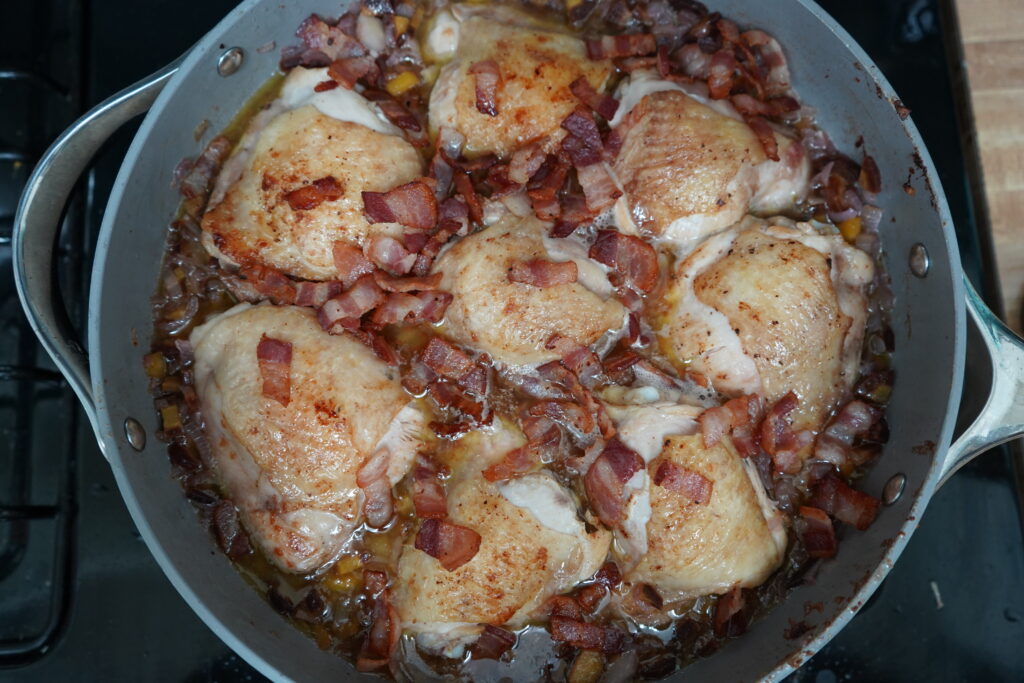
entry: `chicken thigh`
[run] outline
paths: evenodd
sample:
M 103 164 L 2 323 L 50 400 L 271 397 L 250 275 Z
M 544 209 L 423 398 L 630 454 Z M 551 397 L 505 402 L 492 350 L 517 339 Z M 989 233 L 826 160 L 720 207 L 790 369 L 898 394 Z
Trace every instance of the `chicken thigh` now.
M 780 162 L 768 160 L 757 137 L 728 102 L 703 98 L 695 85 L 686 87 L 660 78 L 647 72 L 636 72 L 619 88 L 620 108 L 612 122 L 623 143 L 613 168 L 626 192 L 614 208 L 620 231 L 633 232 L 640 228 L 675 244 L 683 254 L 700 240 L 739 221 L 747 212 L 778 213 L 806 194 L 809 181 L 809 160 L 800 142 L 776 132 Z
M 585 346 L 591 345 L 608 331 L 622 328 L 625 310 L 612 296 L 611 286 L 602 267 L 587 257 L 585 249 L 573 250 L 574 241 L 547 238 L 544 224 L 534 217 L 519 218 L 509 215 L 493 226 L 464 238 L 442 254 L 435 264 L 434 271 L 443 273 L 441 288 L 453 295 L 444 331 L 456 341 L 483 351 L 499 362 L 516 365 L 539 364 L 559 357 L 555 351 L 545 348 L 545 343 L 555 332 Z M 534 259 L 577 263 L 577 281 L 545 287 L 510 281 L 509 270 L 516 262 L 527 262 Z
M 202 219 L 205 246 L 214 256 L 231 265 L 267 265 L 299 278 L 321 281 L 338 277 L 331 251 L 336 240 L 361 246 L 370 235 L 400 233 L 398 224 L 370 224 L 363 214 L 362 191 L 386 191 L 423 175 L 420 154 L 378 110 L 358 93 L 341 87 L 318 93 L 313 90 L 316 83 L 328 79 L 327 70 L 296 68 L 287 77 L 280 98 L 257 116 L 218 177 L 207 212 Z
M 593 61 L 587 59 L 584 43 L 577 37 L 553 31 L 510 7 L 458 5 L 452 14 L 443 11 L 435 21 L 433 30 L 427 41 L 429 55 L 442 59 L 458 50 L 456 58 L 444 66 L 431 94 L 429 115 L 432 130 L 448 127 L 465 137 L 466 152 L 472 155 L 492 152 L 504 157 L 526 143 L 548 137 L 548 149 L 553 149 L 564 134 L 559 125 L 579 104 L 569 87 L 577 78 L 585 77 L 594 88 L 601 88 L 610 74 L 611 66 L 607 60 Z M 501 79 L 496 90 L 496 115 L 492 116 L 477 110 L 476 77 L 469 69 L 475 64 L 490 60 L 496 62 Z
M 817 429 L 832 409 L 843 399 L 856 379 L 867 312 L 866 289 L 874 278 L 874 266 L 869 255 L 846 243 L 839 234 L 823 234 L 808 224 L 777 219 L 771 222 L 751 218 L 707 240 L 676 267 L 662 310 L 654 315 L 661 327 L 656 331 L 662 351 L 676 364 L 704 374 L 718 391 L 730 396 L 759 393 L 770 405 L 793 390 L 800 402 L 791 416 L 795 429 Z
M 565 591 L 594 574 L 606 557 L 611 534 L 602 528 L 588 531 L 571 494 L 548 472 L 540 472 L 502 483 L 490 483 L 481 476 L 482 469 L 522 443 L 522 438 L 499 424 L 495 434 L 472 433 L 458 446 L 465 456 L 456 464 L 447 488 L 448 521 L 475 530 L 482 539 L 475 557 L 450 572 L 437 561 L 408 542 L 399 561 L 394 600 L 404 627 L 414 633 L 421 647 L 458 658 L 464 646 L 480 633 L 482 625 L 521 627 L 548 598 Z
M 311 310 L 294 307 L 240 305 L 200 325 L 191 335 L 195 361 L 195 384 L 203 412 L 215 470 L 226 492 L 239 509 L 244 527 L 270 560 L 286 571 L 309 574 L 327 565 L 343 551 L 360 519 L 364 496 L 356 481 L 360 470 L 371 457 L 387 457 L 387 477 L 393 485 L 405 475 L 420 445 L 425 421 L 399 383 L 397 372 L 377 359 L 371 350 L 348 336 L 331 336 L 322 330 Z M 264 335 L 291 344 L 290 398 L 285 405 L 263 393 L 257 347 Z

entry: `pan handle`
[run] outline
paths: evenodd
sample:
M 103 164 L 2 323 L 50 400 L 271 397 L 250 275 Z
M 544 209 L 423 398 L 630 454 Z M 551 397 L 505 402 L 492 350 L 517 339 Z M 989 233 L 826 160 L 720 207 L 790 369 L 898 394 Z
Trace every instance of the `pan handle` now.
M 53 255 L 65 205 L 72 190 L 94 155 L 115 131 L 132 118 L 147 111 L 178 68 L 180 59 L 105 100 L 76 121 L 51 145 L 35 168 L 20 199 L 12 235 L 13 265 L 18 294 L 33 330 L 78 397 L 101 446 L 104 442 L 99 432 L 87 354 L 69 320 L 55 287 L 57 282 Z
M 961 467 L 982 452 L 1024 434 L 1024 341 L 1006 326 L 984 303 L 965 276 L 966 301 L 968 310 L 980 332 L 992 363 L 992 385 L 986 404 L 976 419 L 950 447 L 941 466 L 939 487 Z

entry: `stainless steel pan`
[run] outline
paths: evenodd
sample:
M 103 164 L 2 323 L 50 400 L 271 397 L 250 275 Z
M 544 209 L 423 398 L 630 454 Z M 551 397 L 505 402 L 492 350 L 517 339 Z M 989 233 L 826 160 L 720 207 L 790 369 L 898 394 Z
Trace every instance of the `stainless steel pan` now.
M 20 297 L 35 331 L 80 398 L 141 535 L 173 584 L 198 615 L 229 645 L 264 674 L 279 680 L 340 680 L 357 676 L 349 664 L 325 652 L 287 623 L 244 582 L 213 544 L 170 474 L 164 445 L 149 437 L 158 427 L 140 364 L 151 334 L 150 301 L 164 248 L 165 228 L 180 200 L 172 185 L 172 172 L 180 158 L 201 149 L 192 135 L 199 121 L 210 120 L 209 131 L 221 130 L 245 101 L 277 69 L 278 51 L 258 52 L 266 43 L 290 44 L 294 28 L 312 11 L 336 11 L 336 3 L 319 0 L 246 0 L 179 61 L 100 104 L 64 133 L 40 162 L 22 198 L 14 233 L 15 270 Z M 796 87 L 841 149 L 852 150 L 855 138 L 862 135 L 885 180 L 883 239 L 897 303 L 893 317 L 898 378 L 888 414 L 893 433 L 883 455 L 860 486 L 889 502 L 868 532 L 846 534 L 837 557 L 824 565 L 814 585 L 799 587 L 785 603 L 740 638 L 676 676 L 698 680 L 778 679 L 805 661 L 857 612 L 892 567 L 938 486 L 972 456 L 1024 432 L 1024 344 L 993 317 L 963 278 L 948 208 L 931 161 L 911 120 L 901 118 L 896 96 L 881 73 L 849 35 L 810 0 L 715 0 L 714 8 L 744 24 L 771 31 L 787 50 Z M 124 161 L 107 206 L 94 263 L 86 352 L 56 313 L 52 253 L 62 207 L 75 181 L 99 146 L 119 125 L 148 108 L 149 112 Z M 971 314 L 992 362 L 992 390 L 983 412 L 956 443 L 950 444 L 964 373 L 965 310 Z M 800 639 L 786 639 L 787 626 L 801 620 L 811 627 Z M 824 610 L 805 617 L 805 604 L 822 603 Z M 901 189 L 909 167 L 914 194 Z

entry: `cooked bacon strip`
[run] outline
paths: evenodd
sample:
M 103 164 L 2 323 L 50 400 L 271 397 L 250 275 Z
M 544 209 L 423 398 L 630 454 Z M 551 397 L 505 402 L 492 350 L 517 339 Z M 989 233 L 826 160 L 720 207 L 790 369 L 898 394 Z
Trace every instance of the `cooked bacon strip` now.
M 553 616 L 550 621 L 551 638 L 557 642 L 563 642 L 575 647 L 587 650 L 598 650 L 606 654 L 615 654 L 623 651 L 626 644 L 626 635 L 621 631 L 617 629 L 558 616 Z
M 468 210 L 468 214 L 471 221 L 476 224 L 481 224 L 483 220 L 483 214 L 482 203 L 473 186 L 471 178 L 468 173 L 456 170 L 453 180 L 456 189 L 465 201 Z
M 654 53 L 658 49 L 654 34 L 635 33 L 610 36 L 602 36 L 596 39 L 587 39 L 586 44 L 588 59 L 595 60 L 622 57 L 640 56 Z
M 510 181 L 521 185 L 527 183 L 545 162 L 547 156 L 539 142 L 534 142 L 519 148 L 512 154 L 508 168 L 508 177 Z
M 561 595 L 550 598 L 544 607 L 549 617 L 560 617 L 577 621 L 583 621 L 584 615 L 581 606 L 576 599 L 567 595 Z
M 421 133 L 422 127 L 417 117 L 385 91 L 373 89 L 367 89 L 362 92 L 363 97 L 374 103 L 391 123 L 397 127 L 413 133 Z
M 585 198 L 573 193 L 566 193 L 561 200 L 556 222 L 550 233 L 551 237 L 560 238 L 569 237 L 579 226 L 593 218 L 594 214 L 589 210 Z M 589 168 L 601 168 L 595 165 Z
M 424 349 L 421 356 L 421 360 L 426 366 L 439 375 L 455 382 L 477 395 L 481 395 L 486 392 L 486 385 L 487 377 L 485 368 L 475 362 L 456 346 L 438 337 L 432 337 Z
M 603 584 L 598 583 L 594 583 L 583 587 L 578 591 L 575 597 L 576 601 L 584 612 L 592 614 L 596 611 L 608 593 L 608 591 Z
M 397 187 L 387 192 L 375 192 L 363 191 L 364 212 L 370 223 L 399 223 L 408 227 L 423 230 L 432 229 L 437 221 L 438 205 L 433 189 L 429 184 L 420 179 Z
M 604 524 L 611 528 L 617 527 L 622 522 L 624 485 L 635 473 L 644 467 L 644 461 L 636 452 L 630 449 L 617 438 L 613 437 L 607 443 L 599 456 L 591 465 L 584 478 L 584 484 L 588 499 L 595 512 Z
M 498 115 L 497 98 L 497 90 L 501 83 L 501 74 L 497 63 L 493 60 L 485 60 L 472 64 L 467 72 L 475 76 L 475 85 L 476 107 L 480 113 L 493 117 Z
M 332 176 L 326 176 L 284 194 L 283 198 L 293 210 L 312 210 L 325 201 L 333 201 L 342 197 L 344 193 L 344 187 Z
M 327 301 L 318 312 L 318 320 L 325 331 L 334 334 L 340 333 L 340 328 L 355 329 L 359 327 L 359 320 L 363 314 L 384 303 L 385 299 L 385 294 L 376 284 L 372 275 L 363 275 L 354 283 L 352 287 L 341 294 Z
M 621 572 L 614 561 L 606 561 L 596 573 L 594 578 L 596 582 L 601 584 L 610 590 L 613 590 L 621 584 L 622 580 Z
M 882 411 L 860 400 L 853 400 L 842 407 L 818 436 L 815 443 L 815 459 L 831 463 L 839 467 L 849 466 L 855 440 L 868 434 L 882 416 Z
M 535 470 L 540 463 L 537 449 L 528 444 L 508 451 L 502 459 L 492 464 L 483 470 L 483 478 L 490 482 L 502 481 L 523 476 Z
M 346 288 L 351 286 L 359 277 L 374 272 L 375 268 L 373 263 L 366 257 L 361 249 L 344 241 L 335 241 L 332 252 L 335 268 L 337 269 L 339 278 Z
M 232 144 L 225 136 L 217 136 L 208 144 L 199 157 L 184 174 L 181 180 L 179 190 L 186 199 L 208 198 L 215 177 L 219 171 L 224 160 L 232 150 Z
M 500 659 L 503 654 L 513 648 L 516 642 L 516 635 L 510 631 L 494 626 L 486 624 L 483 631 L 476 641 L 470 647 L 471 659 Z
M 799 470 L 802 463 L 797 454 L 813 442 L 813 433 L 806 431 L 794 432 L 787 416 L 799 405 L 795 393 L 791 391 L 774 404 L 768 411 L 762 423 L 760 437 L 761 447 L 772 457 L 778 471 L 794 475 Z
M 540 259 L 533 259 L 529 261 L 514 261 L 508 269 L 508 281 L 515 283 L 520 283 L 539 288 L 545 288 L 577 282 L 578 272 L 577 264 L 573 261 L 557 262 Z
M 735 80 L 736 61 L 731 51 L 727 49 L 721 49 L 714 53 L 710 62 L 707 82 L 711 99 L 723 99 L 729 96 Z
M 357 39 L 349 35 L 339 26 L 331 25 L 315 14 L 311 14 L 298 28 L 295 35 L 301 39 L 308 51 L 318 51 L 324 56 L 326 63 L 314 65 L 319 66 L 325 66 L 335 59 L 366 54 L 366 49 Z M 304 66 L 315 66 L 303 60 Z
M 346 329 L 342 331 L 356 339 L 372 350 L 380 360 L 391 366 L 398 366 L 398 356 L 394 350 L 382 336 L 371 331 L 362 329 Z
M 478 552 L 481 540 L 480 535 L 472 529 L 441 519 L 427 519 L 422 524 L 415 538 L 415 548 L 424 552 L 438 560 L 445 570 L 453 571 L 471 560 Z
M 257 346 L 257 358 L 262 381 L 262 395 L 277 401 L 284 406 L 288 406 L 290 399 L 290 370 L 292 358 L 292 344 L 263 334 Z
M 373 274 L 375 281 L 380 288 L 387 292 L 413 292 L 434 291 L 439 288 L 443 274 L 439 272 L 429 275 L 420 276 L 392 277 L 382 271 L 377 270 Z
M 411 253 L 397 240 L 391 237 L 383 235 L 373 235 L 367 242 L 364 248 L 365 254 L 372 262 L 390 274 L 398 276 L 407 274 L 412 268 L 416 259 L 416 254 Z
M 621 233 L 615 230 L 599 230 L 597 239 L 590 249 L 589 257 L 611 268 L 626 281 L 645 293 L 651 291 L 657 282 L 658 276 L 658 268 L 657 253 L 648 243 L 638 237 Z
M 392 487 L 387 475 L 390 459 L 390 452 L 385 449 L 375 452 L 357 473 L 357 484 L 364 494 L 363 511 L 366 523 L 372 528 L 381 528 L 387 524 L 394 515 L 394 503 L 392 495 Z
M 723 405 L 705 410 L 698 418 L 702 431 L 704 444 L 707 449 L 716 445 L 721 437 L 732 432 L 737 429 L 751 425 L 756 426 L 760 419 L 760 415 L 763 409 L 759 396 L 755 395 L 745 395 L 728 401 Z M 747 430 L 744 435 L 750 436 L 753 431 Z
M 276 304 L 294 304 L 296 297 L 296 290 L 293 281 L 288 278 L 277 270 L 260 265 L 244 266 L 240 269 L 240 274 L 253 285 L 259 294 L 270 299 Z
M 334 80 L 328 79 L 329 80 L 322 81 L 318 83 L 314 86 L 314 92 L 323 92 L 327 91 L 332 90 L 338 87 L 338 82 Z
M 372 614 L 373 620 L 369 631 L 362 645 L 356 661 L 357 670 L 363 672 L 379 671 L 388 667 L 389 663 L 397 648 L 401 635 L 401 624 L 398 612 L 390 602 L 390 596 L 388 590 L 384 590 L 375 598 Z
M 384 302 L 377 307 L 370 319 L 374 325 L 381 326 L 389 324 L 423 322 L 437 323 L 443 319 L 445 312 L 454 298 L 450 293 L 438 291 L 421 291 L 416 293 L 393 292 L 388 294 Z
M 672 53 L 670 62 L 677 67 L 684 75 L 695 79 L 706 80 L 709 74 L 712 55 L 704 52 L 697 43 L 686 43 Z
M 808 505 L 819 508 L 842 522 L 855 526 L 860 531 L 866 530 L 873 522 L 877 515 L 880 505 L 880 501 L 869 495 L 851 488 L 834 472 L 830 472 L 814 486 Z
M 623 194 L 622 190 L 617 186 L 613 177 L 604 163 L 596 163 L 583 167 L 577 167 L 577 177 L 586 199 L 586 208 L 592 213 L 598 213 L 610 206 Z
M 836 555 L 838 546 L 832 523 L 826 512 L 818 508 L 805 506 L 800 506 L 799 511 L 802 521 L 801 537 L 808 554 L 815 558 L 830 558 Z
M 603 148 L 600 133 L 591 113 L 585 109 L 578 107 L 562 121 L 561 127 L 580 140 L 586 147 L 599 153 Z
M 337 83 L 348 89 L 353 89 L 357 81 L 365 76 L 376 76 L 379 72 L 376 62 L 370 55 L 362 55 L 364 56 L 350 57 L 336 60 L 331 63 L 328 70 L 328 75 Z
M 603 369 L 600 359 L 589 347 L 585 346 L 566 336 L 556 333 L 545 342 L 545 348 L 556 351 L 561 357 L 561 363 L 577 377 L 582 385 L 589 388 L 593 387 L 601 376 Z
M 741 635 L 745 632 L 749 621 L 749 615 L 745 609 L 746 603 L 741 588 L 737 586 L 718 598 L 713 619 L 714 631 L 718 637 L 733 637 Z
M 871 156 L 865 154 L 861 167 L 859 182 L 863 190 L 872 194 L 877 194 L 882 191 L 880 171 L 876 162 Z
M 447 507 L 445 491 L 437 470 L 428 459 L 420 457 L 413 471 L 413 490 L 412 497 L 417 517 L 424 519 L 443 518 L 447 516 Z
M 598 93 L 589 82 L 585 76 L 581 76 L 570 85 L 570 90 L 581 102 L 607 121 L 611 121 L 614 117 L 619 105 L 618 101 L 611 96 Z
M 632 383 L 634 379 L 634 374 L 632 371 L 632 367 L 642 360 L 641 356 L 633 351 L 625 350 L 619 350 L 606 357 L 603 362 L 603 370 L 605 375 L 615 384 L 624 385 L 628 385 Z
M 451 220 L 446 220 L 439 225 L 437 231 L 432 234 L 420 250 L 412 271 L 415 276 L 423 276 L 428 274 L 433 260 L 447 242 L 454 236 L 463 232 L 464 224 Z
M 299 306 L 305 306 L 317 308 L 321 307 L 327 300 L 341 294 L 344 289 L 343 283 L 338 281 L 329 281 L 325 282 L 300 282 L 296 287 L 296 291 L 295 304 Z
M 779 161 L 778 146 L 774 131 L 767 121 L 762 116 L 746 116 L 745 120 L 747 124 L 755 134 L 761 143 L 766 156 L 773 161 Z
M 592 440 L 591 436 L 595 426 L 593 415 L 576 401 L 549 400 L 536 403 L 528 409 L 528 415 L 536 417 L 546 417 L 568 429 L 575 439 L 580 442 L 588 442 Z
M 682 467 L 669 460 L 664 460 L 659 465 L 653 478 L 654 484 L 670 490 L 687 498 L 697 504 L 706 504 L 710 502 L 713 489 L 713 482 L 702 474 L 688 468 Z

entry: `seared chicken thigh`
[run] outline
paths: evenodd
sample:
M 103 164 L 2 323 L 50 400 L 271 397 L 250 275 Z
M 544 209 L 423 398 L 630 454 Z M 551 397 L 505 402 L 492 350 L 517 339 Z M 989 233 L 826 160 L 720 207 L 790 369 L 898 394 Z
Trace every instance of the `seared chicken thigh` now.
M 364 496 L 356 481 L 359 471 L 371 457 L 387 457 L 387 477 L 392 485 L 403 477 L 418 449 L 425 420 L 401 387 L 395 371 L 377 359 L 370 349 L 347 336 L 331 336 L 322 330 L 311 310 L 294 307 L 252 306 L 243 303 L 196 328 L 191 337 L 195 360 L 195 384 L 203 411 L 215 469 L 231 500 L 238 506 L 244 527 L 269 558 L 287 572 L 314 572 L 334 560 L 344 548 L 359 521 Z M 285 405 L 263 393 L 257 347 L 264 335 L 293 345 L 290 367 L 290 398 Z
M 501 483 L 490 483 L 483 478 L 481 470 L 523 442 L 500 424 L 495 434 L 473 433 L 464 438 L 463 457 L 455 466 L 447 488 L 448 521 L 475 530 L 481 537 L 479 549 L 472 559 L 449 572 L 437 560 L 408 543 L 400 557 L 395 592 L 395 604 L 405 628 L 413 632 L 423 647 L 458 657 L 462 647 L 480 632 L 480 624 L 522 626 L 550 596 L 563 592 L 594 574 L 606 557 L 611 535 L 601 528 L 588 532 L 571 495 L 546 471 Z
M 637 72 L 619 89 L 620 107 L 612 123 L 622 140 L 622 147 L 613 167 L 625 192 L 616 205 L 616 218 L 622 231 L 642 229 L 673 243 L 684 253 L 704 237 L 734 224 L 750 211 L 773 214 L 788 207 L 805 194 L 809 180 L 809 161 L 801 143 L 777 132 L 780 162 L 768 160 L 756 135 L 728 103 L 702 98 L 695 85 L 689 89 L 646 72 Z
M 309 70 L 297 67 L 288 75 L 280 98 L 253 119 L 250 129 L 222 171 L 202 221 L 205 247 L 224 262 L 241 265 L 263 264 L 303 279 L 324 280 L 338 277 L 331 251 L 336 240 L 361 246 L 372 234 L 395 234 L 402 229 L 396 224 L 370 224 L 363 214 L 362 191 L 386 191 L 422 176 L 422 161 L 416 149 L 360 94 L 342 87 L 315 94 L 314 84 L 327 79 L 326 69 Z
M 822 234 L 809 225 L 779 219 L 769 222 L 751 218 L 707 240 L 676 267 L 665 301 L 658 335 L 661 349 L 676 365 L 703 373 L 717 390 L 728 395 L 761 394 L 769 404 L 793 390 L 800 401 L 792 415 L 795 429 L 815 429 L 848 392 L 857 375 L 867 309 L 866 288 L 875 275 L 869 255 L 846 243 L 839 234 Z
M 455 340 L 489 354 L 496 361 L 512 364 L 539 364 L 559 357 L 555 351 L 545 348 L 545 343 L 555 332 L 588 347 L 608 331 L 620 328 L 624 321 L 624 308 L 611 296 L 611 287 L 602 268 L 587 257 L 584 249 L 577 254 L 572 251 L 573 241 L 546 238 L 545 225 L 534 217 L 521 218 L 508 216 L 493 226 L 464 238 L 442 254 L 435 264 L 434 271 L 443 273 L 441 288 L 455 297 L 447 310 L 447 321 L 444 331 Z M 534 259 L 577 262 L 577 282 L 538 287 L 509 280 L 509 270 L 516 262 L 527 262 Z
M 576 37 L 546 29 L 522 13 L 507 6 L 455 6 L 455 17 L 445 11 L 440 14 L 428 39 L 428 53 L 442 59 L 457 48 L 457 56 L 443 68 L 431 94 L 429 113 L 431 128 L 436 131 L 444 125 L 465 137 L 466 150 L 470 155 L 491 152 L 505 157 L 526 143 L 549 137 L 550 150 L 564 134 L 559 125 L 579 104 L 568 86 L 583 75 L 595 89 L 603 86 L 611 71 L 609 61 L 588 61 L 583 41 Z M 492 116 L 477 109 L 476 76 L 469 71 L 472 65 L 490 60 L 496 62 L 501 79 L 496 90 L 496 115 Z

